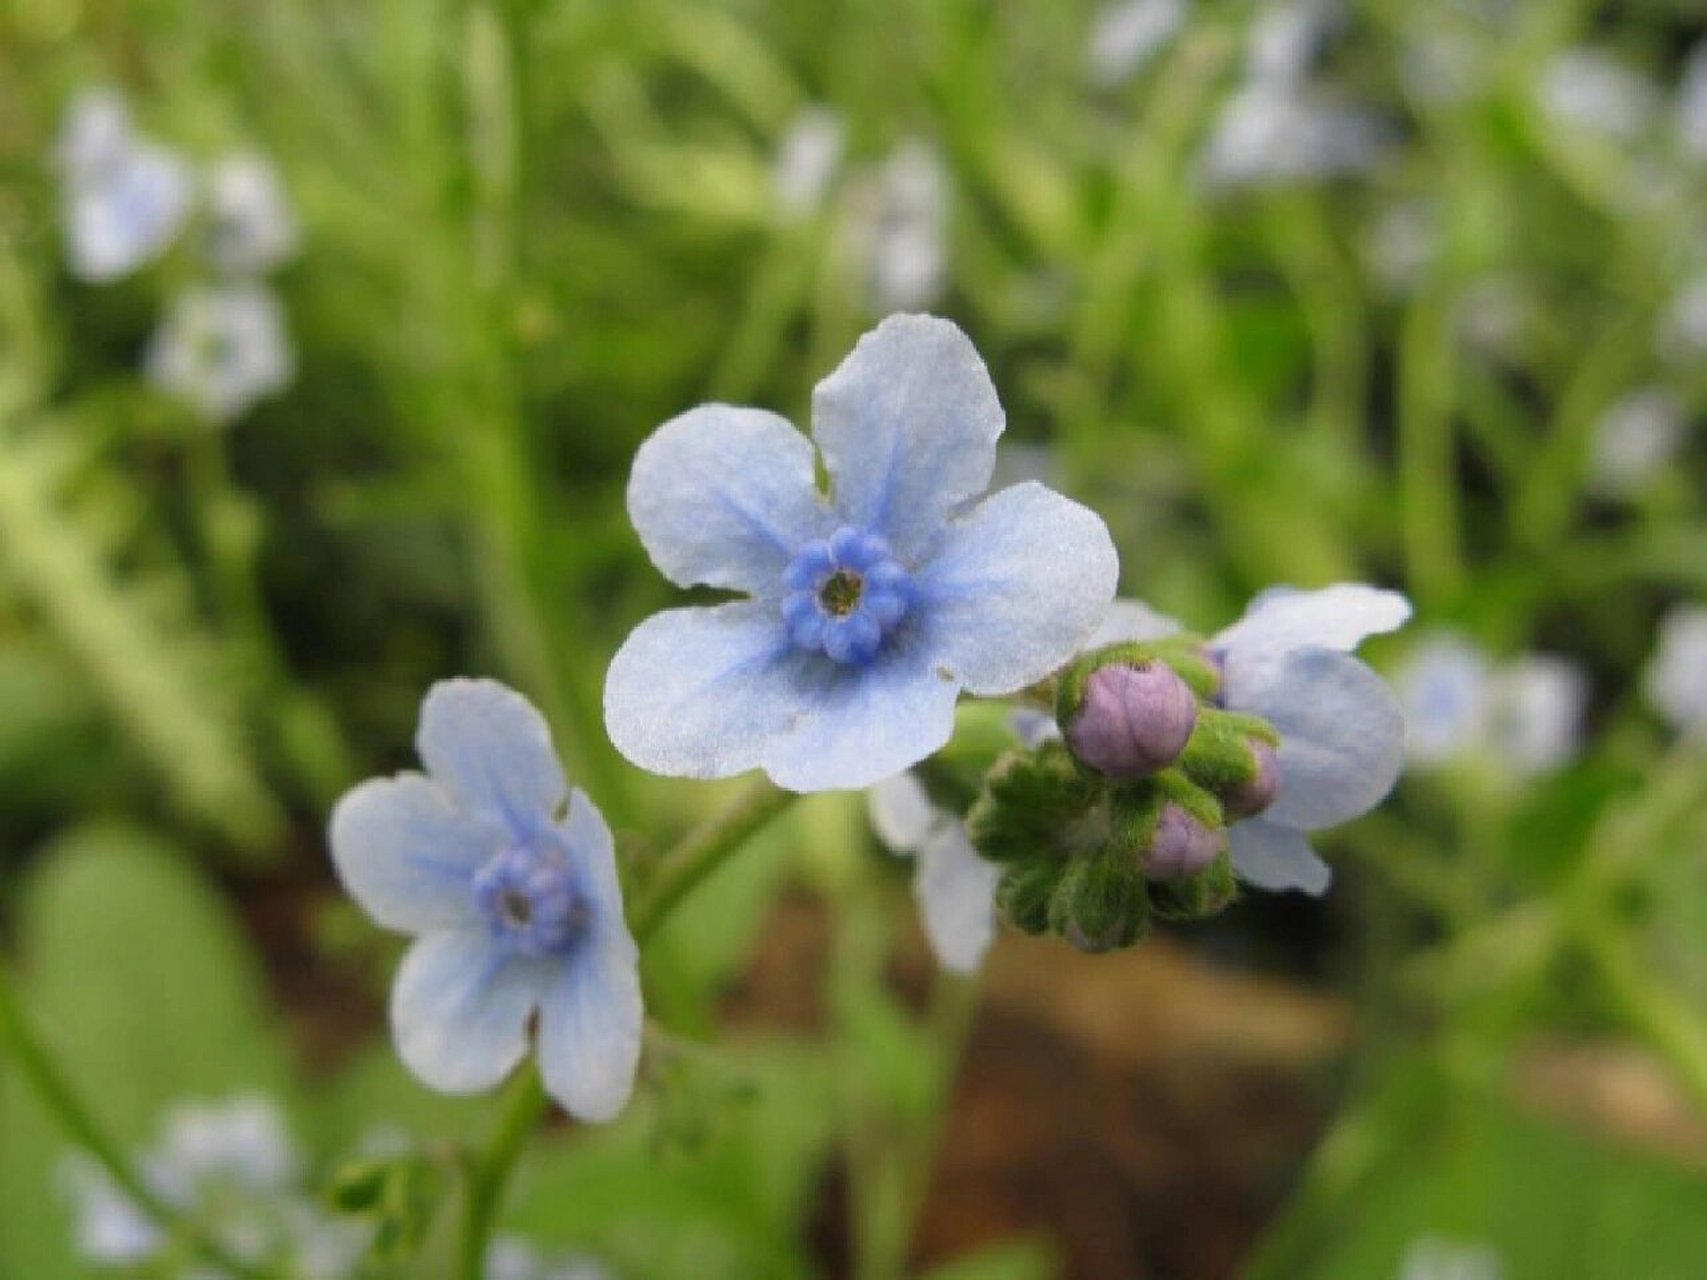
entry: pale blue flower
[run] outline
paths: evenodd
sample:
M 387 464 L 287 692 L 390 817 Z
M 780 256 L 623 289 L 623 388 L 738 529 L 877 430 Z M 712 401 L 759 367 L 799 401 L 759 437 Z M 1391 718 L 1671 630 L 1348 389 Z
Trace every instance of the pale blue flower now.
M 868 794 L 870 820 L 879 839 L 895 853 L 916 858 L 913 888 L 929 942 L 944 969 L 969 975 L 977 970 L 996 932 L 995 894 L 1002 874 L 1000 868 L 977 854 L 959 817 L 933 804 L 920 781 L 908 772 L 878 783 Z
M 1461 760 L 1479 761 L 1494 774 L 1520 780 L 1562 766 L 1577 753 L 1589 691 L 1588 679 L 1579 666 L 1557 655 L 1530 653 L 1497 662 L 1462 636 L 1440 632 L 1419 642 L 1399 671 L 1395 684 L 1406 719 L 1408 757 L 1417 764 L 1434 765 Z
M 295 362 L 279 300 L 266 286 L 256 281 L 188 288 L 174 299 L 161 326 L 151 338 L 144 365 L 150 381 L 185 401 L 207 420 L 221 425 L 241 415 L 260 400 L 287 387 L 294 376 Z
M 569 1256 L 550 1260 L 528 1241 L 512 1236 L 499 1236 L 489 1245 L 485 1261 L 484 1280 L 610 1280 L 610 1272 L 597 1260 L 584 1256 Z
M 176 154 L 135 134 L 123 101 L 110 90 L 93 90 L 77 97 L 69 107 L 56 153 L 61 171 L 65 231 L 70 270 L 76 277 L 96 284 L 118 280 L 158 258 L 178 236 L 192 207 L 194 185 L 189 166 Z
M 1610 496 L 1627 496 L 1641 490 L 1669 467 L 1683 446 L 1688 427 L 1688 414 L 1676 395 L 1661 387 L 1648 387 L 1621 398 L 1606 410 L 1595 426 L 1589 462 L 1590 478 L 1597 490 Z
M 710 779 L 761 767 L 784 788 L 800 791 L 864 787 L 907 769 L 949 741 L 958 694 L 1006 695 L 1042 679 L 1068 660 L 1098 624 L 1113 594 L 1118 562 L 1105 525 L 1090 511 L 1032 482 L 982 498 L 1005 421 L 993 386 L 970 340 L 951 323 L 922 315 L 884 320 L 815 391 L 813 440 L 764 410 L 714 405 L 694 409 L 659 428 L 637 453 L 628 493 L 629 512 L 652 560 L 671 581 L 744 593 L 734 602 L 662 612 L 635 629 L 610 666 L 605 693 L 606 725 L 617 748 L 635 764 L 662 774 Z M 815 482 L 820 460 L 830 484 L 826 495 Z
M 869 304 L 875 314 L 915 310 L 935 304 L 946 286 L 948 271 L 949 176 L 937 148 L 923 139 L 910 139 L 897 146 L 880 167 L 871 182 L 857 195 L 851 229 L 854 248 L 865 264 Z
M 1556 124 L 1628 142 L 1644 135 L 1662 105 L 1658 87 L 1602 49 L 1584 45 L 1558 54 L 1544 67 L 1537 90 L 1543 109 Z
M 1411 1243 L 1402 1259 L 1396 1280 L 1501 1280 L 1505 1274 L 1497 1252 L 1487 1245 L 1462 1243 L 1431 1235 L 1421 1237 Z
M 1279 586 L 1257 595 L 1240 619 L 1208 641 L 1206 648 L 1223 670 L 1221 701 L 1228 709 L 1263 717 L 1279 734 L 1279 788 L 1274 802 L 1263 812 L 1229 827 L 1230 853 L 1238 876 L 1258 888 L 1324 893 L 1331 879 L 1330 869 L 1311 849 L 1305 834 L 1349 822 L 1375 806 L 1392 789 L 1404 761 L 1404 721 L 1396 698 L 1381 679 L 1351 653 L 1367 636 L 1395 630 L 1411 615 L 1403 595 L 1358 584 L 1340 584 L 1308 592 Z M 1183 628 L 1144 606 L 1128 607 L 1109 621 L 1110 640 L 1157 640 Z
M 298 244 L 298 227 L 277 170 L 267 159 L 253 152 L 238 152 L 220 159 L 209 170 L 206 181 L 206 255 L 216 269 L 232 274 L 251 274 L 269 271 L 290 259 Z
M 416 747 L 427 771 L 367 781 L 346 794 L 332 814 L 330 840 L 333 859 L 344 887 L 382 927 L 417 936 L 398 973 L 390 1004 L 394 1037 L 402 1060 L 426 1085 L 451 1094 L 494 1088 L 529 1052 L 530 1026 L 545 1088 L 569 1113 L 588 1121 L 612 1120 L 624 1107 L 632 1090 L 641 1042 L 642 1010 L 635 944 L 626 925 L 611 833 L 586 794 L 568 789 L 542 716 L 520 695 L 491 680 L 451 680 L 434 685 L 423 702 Z
M 1224 190 L 1293 184 L 1359 173 L 1373 166 L 1388 136 L 1384 124 L 1367 110 L 1343 102 L 1316 88 L 1277 80 L 1254 80 L 1236 92 L 1227 102 L 1211 134 L 1202 161 L 1202 176 L 1211 188 Z
M 237 1258 L 293 1280 L 343 1280 L 352 1275 L 372 1236 L 367 1225 L 335 1218 L 318 1207 L 302 1185 L 303 1161 L 290 1139 L 283 1114 L 272 1100 L 252 1095 L 223 1100 L 176 1103 L 163 1118 L 159 1140 L 133 1157 L 137 1173 L 158 1199 L 188 1219 Z M 171 1244 L 167 1235 L 99 1167 L 80 1154 L 66 1159 L 62 1182 L 72 1201 L 74 1245 L 80 1257 L 98 1267 L 132 1268 L 156 1258 Z M 219 1280 L 224 1274 L 209 1269 L 195 1274 Z

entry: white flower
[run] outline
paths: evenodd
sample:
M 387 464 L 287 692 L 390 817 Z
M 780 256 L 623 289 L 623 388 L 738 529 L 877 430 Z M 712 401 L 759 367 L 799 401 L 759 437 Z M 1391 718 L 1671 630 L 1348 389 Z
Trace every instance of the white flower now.
M 995 896 L 1001 869 L 980 856 L 973 847 L 959 818 L 935 805 L 913 774 L 904 773 L 878 783 L 867 793 L 871 823 L 879 839 L 895 853 L 917 857 L 913 887 L 929 941 L 944 969 L 968 975 L 978 969 L 995 933 Z
M 1297 85 L 1305 80 L 1334 30 L 1344 17 L 1340 6 L 1332 0 L 1289 0 L 1264 7 L 1251 28 L 1247 57 L 1248 74 L 1254 80 L 1287 85 Z
M 531 1243 L 514 1236 L 502 1236 L 492 1240 L 486 1255 L 484 1280 L 609 1280 L 609 1272 L 597 1261 L 584 1257 L 568 1257 L 547 1261 Z
M 222 1103 L 190 1102 L 177 1104 L 166 1113 L 163 1143 L 158 1150 L 158 1160 L 192 1182 L 228 1180 L 257 1191 L 282 1188 L 296 1176 L 299 1158 L 288 1136 L 285 1120 L 277 1105 L 263 1097 L 247 1094 Z
M 851 232 L 855 250 L 865 265 L 870 308 L 878 315 L 929 308 L 945 289 L 948 267 L 947 231 L 949 188 L 948 174 L 934 145 L 917 138 L 900 144 L 883 163 L 873 183 L 857 194 Z
M 814 105 L 802 110 L 790 124 L 779 143 L 773 169 L 773 182 L 778 205 L 786 216 L 798 218 L 816 212 L 822 205 L 842 160 L 846 141 L 846 126 L 841 116 L 830 108 Z
M 1454 1242 L 1431 1236 L 1424 1236 L 1413 1242 L 1405 1254 L 1397 1280 L 1502 1280 L 1504 1273 L 1497 1253 L 1488 1246 Z
M 1687 281 L 1675 296 L 1669 309 L 1661 324 L 1657 340 L 1658 353 L 1664 358 L 1675 363 L 1688 363 L 1707 351 L 1707 274 Z
M 1187 14 L 1186 0 L 1121 0 L 1101 8 L 1093 19 L 1088 38 L 1085 58 L 1087 79 L 1097 88 L 1113 88 L 1129 79 L 1171 41 L 1184 24 Z
M 1439 251 L 1440 233 L 1438 211 L 1431 202 L 1413 199 L 1389 205 L 1378 215 L 1367 236 L 1364 248 L 1372 273 L 1383 286 L 1394 293 L 1409 291 L 1435 260 Z
M 276 169 L 268 160 L 252 152 L 241 152 L 222 158 L 209 170 L 206 195 L 208 216 L 207 251 L 210 262 L 221 271 L 239 274 L 266 272 L 280 265 L 296 251 L 299 231 Z
M 1580 748 L 1581 723 L 1589 695 L 1588 678 L 1577 665 L 1554 655 L 1528 653 L 1506 663 L 1496 672 L 1492 692 L 1490 742 L 1494 755 L 1520 778 L 1556 769 L 1573 758 Z
M 1659 93 L 1653 84 L 1602 50 L 1582 46 L 1559 54 L 1544 68 L 1538 91 L 1543 108 L 1556 123 L 1628 142 L 1642 135 L 1659 109 Z
M 1610 407 L 1596 425 L 1590 460 L 1590 474 L 1596 488 L 1610 495 L 1627 495 L 1644 487 L 1672 462 L 1683 442 L 1686 425 L 1684 408 L 1675 395 L 1661 388 L 1652 387 L 1630 394 Z
M 1204 180 L 1214 189 L 1279 185 L 1339 176 L 1367 169 L 1377 159 L 1385 133 L 1378 120 L 1366 111 L 1339 102 L 1308 87 L 1271 79 L 1258 79 L 1237 91 L 1224 107 L 1201 160 Z
M 1650 702 L 1680 731 L 1692 733 L 1707 731 L 1707 607 L 1693 604 L 1676 606 L 1661 619 L 1656 650 L 1646 673 L 1645 689 Z
M 1689 157 L 1696 160 L 1707 159 L 1707 40 L 1697 44 L 1686 62 L 1677 95 L 1674 118 L 1680 148 Z
M 146 357 L 146 372 L 152 382 L 185 400 L 211 422 L 225 423 L 241 415 L 257 401 L 286 387 L 294 376 L 294 357 L 285 328 L 282 309 L 275 295 L 259 282 L 239 282 L 222 285 L 193 287 L 180 294 L 172 304 L 163 323 L 152 338 Z

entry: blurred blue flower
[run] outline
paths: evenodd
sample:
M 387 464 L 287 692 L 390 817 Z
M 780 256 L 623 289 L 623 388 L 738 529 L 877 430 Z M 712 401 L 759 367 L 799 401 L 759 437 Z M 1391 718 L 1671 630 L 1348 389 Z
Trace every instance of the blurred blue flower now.
M 582 1255 L 549 1260 L 529 1242 L 514 1236 L 499 1236 L 490 1243 L 485 1259 L 484 1280 L 610 1280 L 610 1272 L 597 1260 Z
M 63 187 L 64 225 L 70 269 L 74 276 L 96 284 L 118 280 L 159 257 L 180 233 L 191 209 L 194 187 L 189 167 L 178 155 L 135 134 L 124 101 L 112 90 L 92 89 L 79 94 L 69 106 L 56 151 Z
M 335 1218 L 320 1209 L 302 1186 L 303 1163 L 288 1134 L 284 1115 L 270 1098 L 246 1094 L 223 1101 L 192 1101 L 175 1104 L 164 1117 L 159 1141 L 136 1155 L 138 1174 L 159 1199 L 192 1220 L 235 1257 L 272 1270 L 287 1264 L 289 1275 L 304 1280 L 340 1280 L 354 1274 L 357 1261 L 366 1250 L 371 1229 L 362 1224 Z M 98 1267 L 130 1268 L 149 1262 L 169 1247 L 168 1237 L 99 1167 L 80 1154 L 66 1159 L 62 1183 L 72 1202 L 74 1243 L 80 1257 Z
M 1119 0 L 1105 6 L 1094 15 L 1088 36 L 1085 57 L 1087 79 L 1096 87 L 1110 90 L 1133 76 L 1177 35 L 1188 15 L 1186 0 Z
M 825 105 L 813 105 L 802 110 L 791 122 L 779 142 L 773 167 L 773 185 L 780 210 L 787 218 L 801 218 L 816 213 L 823 205 L 840 166 L 846 143 L 847 126 L 841 115 Z
M 1402 1259 L 1397 1280 L 1501 1280 L 1505 1274 L 1497 1252 L 1487 1245 L 1461 1243 L 1430 1235 L 1412 1241 Z
M 1404 721 L 1396 698 L 1379 676 L 1350 654 L 1366 636 L 1395 630 L 1411 615 L 1403 595 L 1358 584 L 1340 584 L 1308 592 L 1279 586 L 1257 595 L 1239 620 L 1209 640 L 1206 647 L 1223 669 L 1221 700 L 1228 709 L 1263 717 L 1280 734 L 1278 794 L 1267 809 L 1228 827 L 1233 866 L 1241 879 L 1262 889 L 1323 893 L 1331 880 L 1330 868 L 1311 849 L 1305 833 L 1346 823 L 1373 808 L 1392 788 L 1404 761 Z M 1103 642 L 1159 639 L 1183 628 L 1144 605 L 1123 602 L 1110 613 Z
M 611 832 L 585 793 L 568 790 L 543 718 L 522 696 L 491 680 L 452 680 L 434 685 L 423 702 L 416 747 L 428 771 L 366 781 L 347 794 L 333 811 L 330 834 L 332 856 L 344 887 L 382 927 L 418 936 L 399 971 L 390 1002 L 394 1038 L 404 1063 L 429 1086 L 450 1093 L 472 1093 L 496 1086 L 528 1051 L 530 1022 L 537 1012 L 536 1050 L 546 1089 L 567 1111 L 586 1121 L 609 1121 L 623 1109 L 631 1093 L 641 1042 L 642 1010 L 635 944 L 626 926 Z
M 1092 512 L 1032 482 L 982 498 L 1005 421 L 987 370 L 966 336 L 950 322 L 920 315 L 884 320 L 814 392 L 812 441 L 768 411 L 719 405 L 701 406 L 660 427 L 637 454 L 628 493 L 630 515 L 654 563 L 674 582 L 743 592 L 739 601 L 658 613 L 632 633 L 610 666 L 605 693 L 606 724 L 617 749 L 641 767 L 675 776 L 720 777 L 762 767 L 780 786 L 797 791 L 863 787 L 905 770 L 949 741 L 957 694 L 1006 695 L 1051 674 L 1092 633 L 1113 595 L 1118 563 L 1107 529 Z M 820 458 L 831 487 L 825 496 L 815 481 Z
M 1575 664 L 1557 655 L 1529 653 L 1499 662 L 1459 635 L 1437 632 L 1415 646 L 1397 675 L 1396 686 L 1406 721 L 1408 757 L 1417 764 L 1437 765 L 1457 760 L 1476 760 L 1495 776 L 1521 780 L 1565 764 L 1579 749 L 1581 720 L 1590 694 L 1586 675 Z
M 150 340 L 144 363 L 150 381 L 185 401 L 210 422 L 224 424 L 241 415 L 261 399 L 287 387 L 294 375 L 295 361 L 278 297 L 257 281 L 187 288 L 173 300 L 161 325 Z
M 869 816 L 876 835 L 892 852 L 917 858 L 913 889 L 929 942 L 944 969 L 967 975 L 977 971 L 996 932 L 995 896 L 1002 870 L 976 853 L 959 817 L 933 804 L 921 783 L 909 772 L 879 782 L 868 793 Z

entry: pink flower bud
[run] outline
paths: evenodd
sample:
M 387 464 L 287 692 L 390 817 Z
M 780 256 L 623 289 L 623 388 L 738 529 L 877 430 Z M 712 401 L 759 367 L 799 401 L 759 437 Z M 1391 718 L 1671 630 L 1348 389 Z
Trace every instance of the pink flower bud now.
M 1152 880 L 1177 879 L 1197 874 L 1209 866 L 1219 853 L 1222 845 L 1222 832 L 1210 829 L 1177 804 L 1164 804 L 1143 865 L 1145 875 Z
M 1173 763 L 1184 749 L 1197 719 L 1197 701 L 1190 688 L 1165 662 L 1153 661 L 1140 664 L 1112 663 L 1096 670 L 1087 679 L 1080 708 L 1065 727 L 1064 738 L 1075 757 L 1092 769 L 1119 782 L 1146 778 Z
M 1252 817 L 1266 810 L 1275 800 L 1280 786 L 1280 773 L 1275 749 L 1267 743 L 1253 738 L 1248 742 L 1256 764 L 1255 775 L 1223 797 L 1223 805 L 1228 820 Z

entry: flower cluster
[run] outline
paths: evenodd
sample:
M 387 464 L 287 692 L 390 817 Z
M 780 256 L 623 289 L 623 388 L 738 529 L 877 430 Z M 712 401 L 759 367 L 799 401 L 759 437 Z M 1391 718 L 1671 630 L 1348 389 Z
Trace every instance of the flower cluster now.
M 280 303 L 261 277 L 286 262 L 296 250 L 298 229 L 275 168 L 261 156 L 247 150 L 224 155 L 200 172 L 177 153 L 136 132 L 124 101 L 110 90 L 89 90 L 70 104 L 57 151 L 65 203 L 64 223 L 70 269 L 79 278 L 97 285 L 116 281 L 156 261 L 188 230 L 199 280 L 174 297 L 149 344 L 144 363 L 148 378 L 213 423 L 226 423 L 290 383 L 295 367 Z
M 256 1096 L 238 1096 L 222 1102 L 184 1102 L 173 1107 L 164 1118 L 159 1141 L 138 1155 L 136 1164 L 150 1191 L 238 1260 L 264 1268 L 282 1280 L 342 1280 L 352 1276 L 369 1243 L 366 1228 L 322 1211 L 303 1183 L 304 1161 L 289 1138 L 283 1114 L 270 1100 Z M 166 1267 L 174 1258 L 187 1263 L 187 1241 L 174 1239 L 137 1205 L 98 1167 L 81 1155 L 66 1158 L 62 1180 L 73 1205 L 76 1248 L 83 1260 L 98 1268 Z M 204 1267 L 195 1273 L 211 1280 L 222 1273 Z

